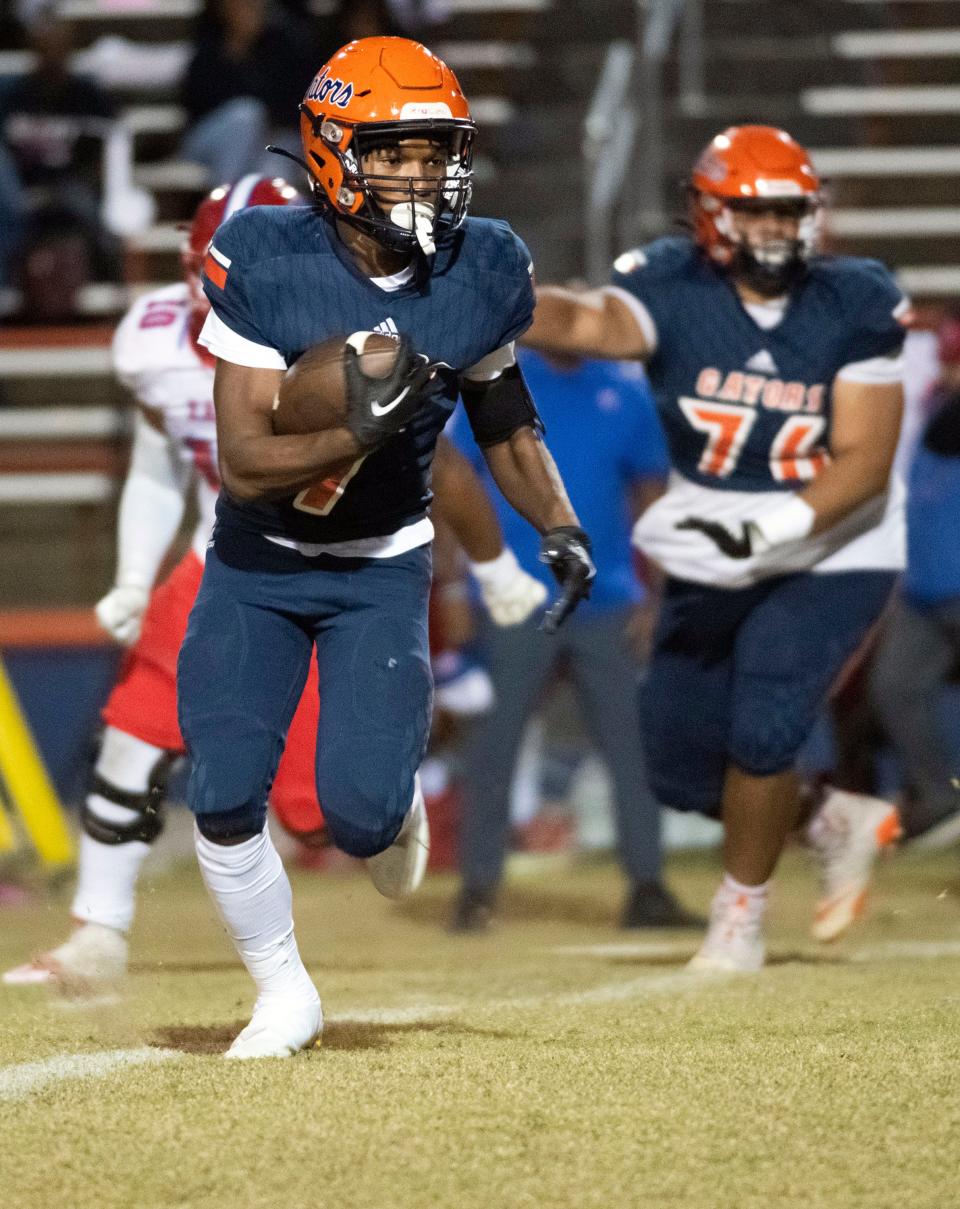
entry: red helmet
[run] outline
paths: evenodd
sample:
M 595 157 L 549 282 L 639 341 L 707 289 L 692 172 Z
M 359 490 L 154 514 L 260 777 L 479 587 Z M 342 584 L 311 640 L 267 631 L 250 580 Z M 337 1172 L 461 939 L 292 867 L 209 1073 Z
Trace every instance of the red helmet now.
M 472 151 L 476 130 L 466 100 L 452 71 L 420 43 L 397 37 L 371 37 L 353 41 L 338 51 L 314 78 L 300 107 L 302 143 L 312 189 L 316 198 L 342 218 L 390 247 L 419 248 L 427 255 L 434 251 L 436 242 L 464 222 L 472 190 Z M 444 176 L 402 178 L 364 173 L 363 160 L 372 150 L 413 137 L 442 144 L 448 165 Z M 408 190 L 408 200 L 391 206 L 389 214 L 376 202 L 376 189 Z
M 818 216 L 821 204 L 821 183 L 806 151 L 786 132 L 770 126 L 747 125 L 728 128 L 714 138 L 697 159 L 689 184 L 692 225 L 697 243 L 714 262 L 724 266 L 732 264 L 748 278 L 756 274 L 764 286 L 784 288 L 798 267 L 804 263 L 815 248 L 818 232 Z M 778 241 L 767 250 L 746 247 L 736 231 L 730 214 L 735 210 L 766 210 L 774 206 L 801 220 L 796 240 Z
M 211 191 L 198 206 L 189 228 L 187 238 L 181 248 L 181 260 L 184 276 L 188 284 L 194 309 L 205 314 L 210 307 L 200 283 L 200 270 L 208 248 L 218 227 L 236 212 L 247 207 L 261 205 L 285 205 L 304 200 L 297 190 L 280 177 L 271 178 L 251 173 L 232 185 L 221 185 Z

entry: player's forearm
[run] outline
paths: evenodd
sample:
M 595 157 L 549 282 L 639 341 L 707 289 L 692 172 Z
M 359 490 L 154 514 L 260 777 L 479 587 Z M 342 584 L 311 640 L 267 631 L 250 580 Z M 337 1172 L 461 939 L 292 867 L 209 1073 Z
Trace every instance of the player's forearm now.
M 645 338 L 634 316 L 625 304 L 610 291 L 596 290 L 578 293 L 555 286 L 541 286 L 536 289 L 536 305 L 532 324 L 522 338 L 522 343 L 549 353 L 578 357 L 591 357 L 607 359 L 638 359 L 649 355 Z
M 876 451 L 867 449 L 852 449 L 836 456 L 800 494 L 799 498 L 813 510 L 815 515 L 811 532 L 815 534 L 831 528 L 862 505 L 884 492 L 889 484 L 892 459 L 878 457 Z
M 336 428 L 313 434 L 281 436 L 269 435 L 251 435 L 220 442 L 220 473 L 225 490 L 238 501 L 278 498 L 295 493 L 318 482 L 329 475 L 341 472 L 365 452 L 347 428 Z
M 542 534 L 559 526 L 579 526 L 579 521 L 571 505 L 553 459 L 540 437 L 532 428 L 524 427 L 515 431 L 509 439 L 484 450 L 487 463 L 500 491 L 515 510 L 528 521 Z
M 177 532 L 185 510 L 185 495 L 190 479 L 189 468 L 180 462 L 166 434 L 149 422 L 141 411 L 136 412 L 130 465 L 121 495 L 117 523 L 117 564 L 114 584 L 122 586 L 134 585 L 149 589 L 152 585 L 165 555 Z
M 141 474 L 132 474 L 127 477 L 121 497 L 117 528 L 117 559 L 115 585 L 138 585 L 149 589 L 155 580 L 164 557 L 178 531 L 185 509 L 185 501 L 182 492 L 172 485 L 166 485 Z

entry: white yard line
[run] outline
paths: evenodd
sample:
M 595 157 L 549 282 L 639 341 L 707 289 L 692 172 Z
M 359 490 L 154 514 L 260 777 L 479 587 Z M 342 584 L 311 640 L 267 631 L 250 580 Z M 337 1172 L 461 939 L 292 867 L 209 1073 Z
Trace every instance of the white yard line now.
M 183 1057 L 178 1050 L 143 1047 L 135 1049 L 123 1049 L 59 1056 L 41 1061 L 0 1068 L 0 1101 L 18 1100 L 59 1082 L 103 1077 L 119 1068 L 162 1062 Z
M 452 1018 L 465 1013 L 537 1010 L 545 1006 L 573 1007 L 641 1000 L 679 991 L 697 991 L 712 982 L 692 976 L 683 968 L 574 991 L 480 1001 L 461 1001 L 454 1003 L 416 1003 L 404 1007 L 377 1009 L 358 1009 L 325 1016 L 327 1025 L 373 1024 L 399 1026 Z M 179 1050 L 145 1047 L 60 1056 L 41 1061 L 0 1068 L 0 1101 L 18 1100 L 59 1082 L 99 1078 L 121 1068 L 181 1059 L 188 1056 Z M 673 958 L 683 962 L 690 956 L 691 946 L 658 942 L 552 946 L 549 951 L 559 955 L 605 958 Z M 960 956 L 960 940 L 935 941 L 890 941 L 863 947 L 849 954 L 848 961 L 861 963 L 900 958 L 924 960 Z
M 693 952 L 693 946 L 656 941 L 648 942 L 603 943 L 592 945 L 571 945 L 553 946 L 547 951 L 563 956 L 578 956 L 602 959 L 651 958 L 670 958 L 680 961 L 686 960 Z M 838 956 L 848 961 L 858 963 L 899 958 L 923 960 L 960 956 L 960 940 L 947 939 L 938 941 L 887 941 L 861 947 L 847 953 L 837 949 Z M 827 946 L 816 946 L 810 941 L 810 951 L 829 954 L 835 951 Z
M 563 945 L 551 947 L 548 951 L 559 955 L 610 958 L 646 957 L 651 958 L 674 958 L 679 961 L 693 955 L 697 947 L 698 938 L 694 937 L 689 943 L 664 941 L 608 942 L 590 945 Z
M 424 1021 L 450 1018 L 468 1011 L 497 1012 L 516 1010 L 538 1010 L 545 1006 L 579 1006 L 591 1004 L 603 1004 L 650 997 L 684 988 L 693 988 L 703 984 L 692 978 L 683 970 L 675 970 L 661 974 L 653 974 L 616 983 L 610 983 L 583 990 L 482 1001 L 464 1001 L 450 1004 L 422 1003 L 394 1009 L 363 1009 L 332 1015 L 325 1013 L 325 1022 L 345 1025 L 362 1024 L 404 1025 Z
M 941 940 L 939 941 L 889 941 L 864 947 L 851 954 L 851 961 L 864 962 L 901 958 L 909 958 L 926 960 L 960 956 L 960 940 Z

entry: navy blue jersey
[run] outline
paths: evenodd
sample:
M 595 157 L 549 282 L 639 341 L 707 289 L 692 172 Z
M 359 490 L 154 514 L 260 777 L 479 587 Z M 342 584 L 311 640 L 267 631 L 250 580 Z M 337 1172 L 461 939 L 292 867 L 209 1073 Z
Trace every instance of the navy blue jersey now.
M 429 397 L 408 427 L 345 472 L 339 483 L 329 480 L 305 492 L 278 500 L 238 502 L 222 491 L 218 505 L 219 520 L 254 531 L 312 543 L 329 543 L 390 534 L 425 515 L 430 499 L 430 466 L 436 439 L 456 404 L 460 373 L 520 335 L 530 325 L 534 301 L 528 249 L 502 220 L 471 219 L 436 253 L 430 273 L 392 293 L 382 290 L 360 271 L 330 222 L 312 207 L 258 207 L 240 211 L 218 230 L 214 239 L 215 263 L 208 262 L 202 284 L 216 314 L 239 336 L 278 351 L 289 367 L 307 349 L 330 338 L 377 328 L 410 336 L 415 350 L 444 365 L 430 389 Z
M 875 260 L 821 255 L 810 260 L 809 270 L 791 292 L 782 322 L 770 330 L 760 327 L 743 306 L 728 275 L 703 256 L 689 237 L 666 238 L 617 260 L 612 282 L 641 301 L 657 325 L 658 346 L 646 366 L 675 469 L 688 479 L 708 487 L 748 491 L 794 488 L 815 476 L 829 456 L 833 380 L 844 366 L 878 357 L 897 357 L 905 335 L 898 318 L 909 306 L 886 268 Z

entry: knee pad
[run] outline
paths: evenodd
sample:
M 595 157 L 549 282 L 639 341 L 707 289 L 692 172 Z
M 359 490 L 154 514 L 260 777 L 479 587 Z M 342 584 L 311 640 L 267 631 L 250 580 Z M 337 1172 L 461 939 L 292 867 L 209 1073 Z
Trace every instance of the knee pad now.
M 259 834 L 263 829 L 266 822 L 266 804 L 260 809 L 247 805 L 231 811 L 200 814 L 196 815 L 196 826 L 203 837 L 213 842 L 246 838 Z
M 92 809 L 86 797 L 81 808 L 81 823 L 85 833 L 98 842 L 109 845 L 118 845 L 136 841 L 152 844 L 162 832 L 164 824 L 162 810 L 169 774 L 176 756 L 165 752 L 155 763 L 149 775 L 147 790 L 139 792 L 122 790 L 95 769 L 91 774 L 87 795 L 96 795 L 113 804 L 136 812 L 136 817 L 124 823 L 106 819 Z
M 402 793 L 384 793 L 382 797 L 375 799 L 365 794 L 359 786 L 345 786 L 338 792 L 331 794 L 332 802 L 324 797 L 324 819 L 334 844 L 350 856 L 365 859 L 378 854 L 390 846 L 398 833 L 413 801 L 413 783 Z

